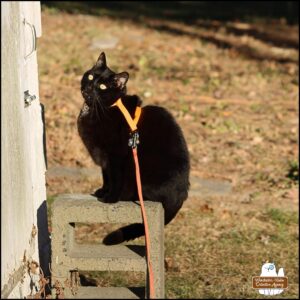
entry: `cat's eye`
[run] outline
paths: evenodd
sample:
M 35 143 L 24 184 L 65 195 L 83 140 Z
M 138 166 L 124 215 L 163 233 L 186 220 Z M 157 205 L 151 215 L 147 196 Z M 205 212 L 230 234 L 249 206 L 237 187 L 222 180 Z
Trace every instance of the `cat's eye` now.
M 94 78 L 92 74 L 89 74 L 88 77 L 89 80 L 93 80 L 93 78 Z
M 106 85 L 105 84 L 101 84 L 99 85 L 100 89 L 104 90 L 107 89 Z

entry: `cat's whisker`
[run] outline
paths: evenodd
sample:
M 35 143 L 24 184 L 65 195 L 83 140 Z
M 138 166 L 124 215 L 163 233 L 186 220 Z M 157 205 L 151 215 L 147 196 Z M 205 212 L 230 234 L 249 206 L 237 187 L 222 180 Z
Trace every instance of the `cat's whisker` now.
M 109 108 L 105 106 L 102 106 L 104 115 L 104 117 L 110 120 L 111 120 L 111 117 L 109 113 L 108 114 Z
M 98 116 L 99 120 L 102 119 L 103 115 L 103 111 L 102 106 L 100 102 L 101 101 L 97 101 L 96 105 L 97 111 Z
M 103 114 L 104 116 L 104 112 L 103 105 L 102 107 L 100 100 L 99 103 L 99 107 L 100 107 Z
M 96 104 L 94 100 L 93 103 L 93 109 L 95 117 L 95 118 L 100 120 L 97 106 L 97 102 Z
M 106 112 L 107 110 L 105 106 L 103 105 L 102 105 L 101 101 L 98 101 L 98 102 L 103 114 L 103 117 L 107 117 L 107 113 Z
M 99 112 L 98 107 L 99 106 L 96 102 L 95 104 L 96 112 L 96 118 L 97 116 L 98 120 L 101 120 L 101 112 Z

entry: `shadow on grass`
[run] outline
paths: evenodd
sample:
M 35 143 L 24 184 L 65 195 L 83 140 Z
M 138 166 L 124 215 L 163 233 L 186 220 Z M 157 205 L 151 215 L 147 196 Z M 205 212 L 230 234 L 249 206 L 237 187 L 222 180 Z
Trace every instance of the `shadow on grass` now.
M 74 14 L 88 14 L 96 16 L 107 16 L 117 19 L 128 19 L 140 25 L 159 31 L 181 36 L 188 36 L 215 44 L 218 48 L 234 48 L 235 50 L 248 57 L 259 60 L 274 60 L 280 62 L 298 62 L 298 57 L 294 54 L 286 53 L 274 54 L 271 50 L 272 45 L 283 47 L 294 48 L 299 49 L 298 27 L 294 25 L 293 29 L 282 24 L 280 20 L 274 21 L 274 19 L 283 17 L 291 23 L 298 21 L 298 2 L 283 2 L 285 1 L 274 2 L 271 7 L 268 2 L 253 2 L 245 1 L 238 3 L 231 1 L 226 2 L 222 1 L 208 1 L 194 2 L 190 1 L 154 2 L 135 2 L 127 1 L 105 2 L 80 1 L 82 2 L 56 1 L 46 1 L 41 3 L 54 13 L 62 11 Z M 251 36 L 264 43 L 258 48 L 253 47 L 251 40 L 247 45 L 238 36 Z M 265 24 L 269 19 L 273 20 L 272 26 Z M 240 21 L 251 21 L 247 24 L 241 24 Z M 256 23 L 258 17 L 265 21 Z M 224 21 L 234 21 L 228 23 L 224 23 Z M 172 24 L 175 20 L 177 25 Z
M 99 15 L 108 15 L 113 17 L 131 19 L 136 22 L 142 21 L 143 17 L 168 20 L 179 21 L 189 24 L 195 23 L 198 19 L 219 20 L 227 21 L 232 20 L 248 21 L 257 18 L 275 19 L 284 18 L 291 24 L 296 24 L 298 21 L 298 11 L 299 5 L 297 1 L 276 1 L 271 3 L 267 1 L 245 1 L 241 2 L 231 1 L 153 1 L 110 1 L 46 1 L 41 1 L 42 5 L 75 14 L 79 13 L 84 14 Z

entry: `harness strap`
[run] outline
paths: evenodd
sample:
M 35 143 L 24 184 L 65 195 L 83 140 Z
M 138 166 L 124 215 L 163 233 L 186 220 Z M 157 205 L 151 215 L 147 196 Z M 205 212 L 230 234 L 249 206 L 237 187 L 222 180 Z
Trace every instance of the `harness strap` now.
M 136 107 L 134 119 L 133 120 L 130 114 L 124 105 L 121 99 L 120 98 L 111 106 L 117 106 L 120 110 L 124 116 L 127 122 L 130 127 L 131 131 L 133 132 L 137 130 L 137 124 L 139 120 L 141 113 L 142 108 L 139 106 Z

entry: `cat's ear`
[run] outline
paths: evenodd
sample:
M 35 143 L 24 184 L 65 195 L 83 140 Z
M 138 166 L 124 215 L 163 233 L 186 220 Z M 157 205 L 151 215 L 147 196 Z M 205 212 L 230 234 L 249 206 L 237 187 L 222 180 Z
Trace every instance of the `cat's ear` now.
M 102 52 L 99 57 L 96 63 L 96 67 L 99 67 L 106 66 L 106 57 L 104 52 Z
M 116 82 L 118 87 L 120 88 L 124 88 L 129 78 L 129 74 L 126 72 L 120 72 L 122 73 L 116 74 L 114 78 Z

